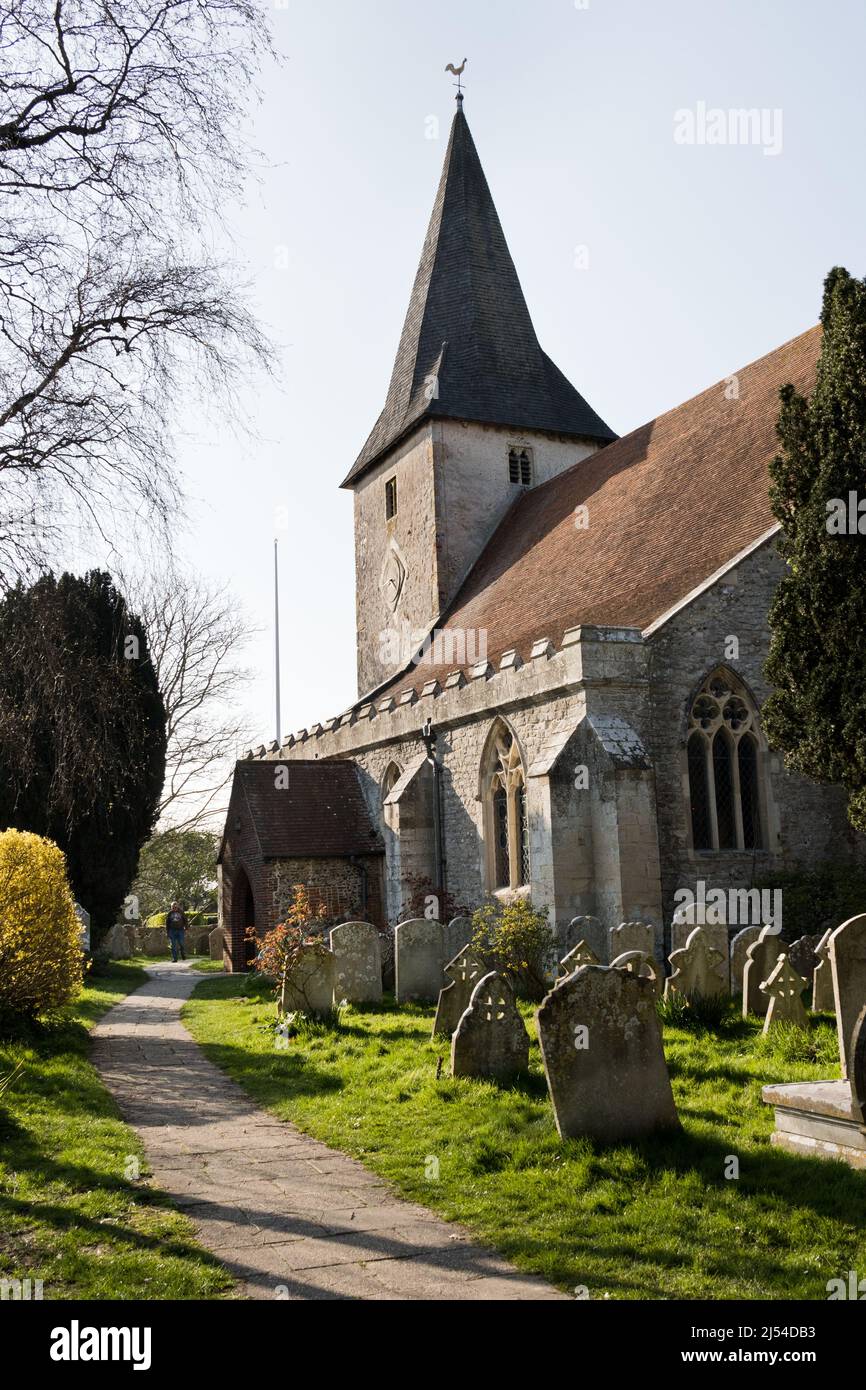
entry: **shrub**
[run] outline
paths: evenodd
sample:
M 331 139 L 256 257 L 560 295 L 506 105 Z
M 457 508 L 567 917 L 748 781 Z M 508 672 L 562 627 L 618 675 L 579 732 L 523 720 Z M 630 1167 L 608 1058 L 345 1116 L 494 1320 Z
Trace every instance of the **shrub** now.
M 285 921 L 266 934 L 253 963 L 253 968 L 262 975 L 274 980 L 274 993 L 278 998 L 281 994 L 286 976 L 299 961 L 302 946 L 315 947 L 324 953 L 327 949 L 320 935 L 314 935 L 314 926 L 320 926 L 327 914 L 324 906 L 314 910 L 306 889 L 301 885 L 296 885 L 293 890 L 292 901 Z
M 781 889 L 783 914 L 783 941 L 792 942 L 805 934 L 822 934 L 829 928 L 834 928 L 863 911 L 866 900 L 866 871 L 862 866 L 848 863 L 826 863 L 809 870 L 794 870 L 760 878 L 753 885 L 760 889 Z
M 520 897 L 506 904 L 495 902 L 486 904 L 473 913 L 473 946 L 492 967 L 508 975 L 517 993 L 536 1001 L 542 1000 L 549 988 L 546 978 L 547 963 L 553 944 L 553 935 L 545 908 L 534 909 L 529 898 Z
M 7 830 L 0 833 L 0 1011 L 30 1019 L 46 1014 L 69 1002 L 80 989 L 82 977 L 82 954 L 79 942 L 79 926 L 68 881 L 64 854 L 53 842 L 25 831 Z

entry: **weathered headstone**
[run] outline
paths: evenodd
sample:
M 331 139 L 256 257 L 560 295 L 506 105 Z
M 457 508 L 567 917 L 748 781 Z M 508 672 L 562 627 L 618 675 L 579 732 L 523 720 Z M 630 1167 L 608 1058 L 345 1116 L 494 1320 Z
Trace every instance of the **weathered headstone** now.
M 283 980 L 281 999 L 281 1013 L 298 1012 L 311 1016 L 325 1015 L 333 1009 L 336 978 L 336 959 L 335 954 L 318 943 L 300 945 L 296 962 Z
M 852 1051 L 853 1062 L 850 1081 L 853 1110 L 862 1124 L 866 1125 L 866 1004 L 855 1026 Z
M 625 969 L 629 973 L 638 977 L 648 979 L 652 985 L 657 998 L 661 997 L 665 984 L 664 974 L 660 967 L 653 957 L 642 951 L 631 951 L 624 953 L 611 962 L 611 968 Z
M 207 927 L 192 927 L 188 934 L 188 953 L 194 956 L 202 956 L 209 955 L 209 940 L 211 928 Z
M 610 960 L 608 933 L 601 920 L 593 916 L 579 916 L 572 920 L 569 926 L 570 938 L 569 949 L 583 941 L 595 954 L 600 964 L 606 964 Z
M 609 929 L 608 953 L 607 960 L 611 962 L 624 953 L 637 950 L 652 956 L 655 948 L 653 924 L 636 921 L 627 921 Z
M 471 946 L 467 945 L 444 967 L 444 973 L 451 982 L 440 991 L 431 1037 L 452 1035 L 469 1004 L 475 985 L 489 972 L 489 968 Z
M 652 983 L 620 969 L 585 965 L 548 994 L 537 1012 L 538 1034 L 558 1132 L 562 1138 L 586 1136 L 605 1142 L 628 1141 L 660 1129 L 680 1128 L 663 1051 L 661 1030 Z
M 158 958 L 169 954 L 169 944 L 166 930 L 163 926 L 154 928 L 143 928 L 140 934 L 140 950 L 142 954 L 148 957 Z
M 842 1076 L 847 1079 L 850 1071 L 855 1027 L 866 1001 L 866 915 L 860 915 L 845 922 L 831 934 L 828 950 L 833 973 L 835 1004 Z
M 443 953 L 445 961 L 451 961 L 471 942 L 474 932 L 472 917 L 462 916 L 453 919 L 444 929 L 444 940 Z
M 784 951 L 784 944 L 778 931 L 771 924 L 763 927 L 757 940 L 748 948 L 743 975 L 743 992 L 742 1007 L 743 1017 L 753 1014 L 763 1017 L 766 1013 L 769 1001 L 768 996 L 761 991 L 761 984 L 769 978 L 780 956 Z
M 101 948 L 102 954 L 112 959 L 127 959 L 135 953 L 130 937 L 130 931 L 124 923 L 117 923 L 109 931 L 103 941 Z
M 727 993 L 727 985 L 719 969 L 720 963 L 726 963 L 726 954 L 711 945 L 706 928 L 697 926 L 692 928 L 684 947 L 673 951 L 669 959 L 672 971 L 665 984 L 665 998 L 679 993 L 692 1002 L 699 998 L 708 998 Z
M 215 927 L 209 935 L 209 952 L 211 960 L 218 961 L 223 961 L 225 945 L 225 929 L 222 927 Z
M 82 905 L 76 902 L 74 905 L 74 910 L 79 923 L 79 944 L 81 949 L 85 954 L 89 954 L 91 947 L 91 915 Z
M 785 948 L 790 964 L 808 984 L 812 983 L 814 972 L 818 964 L 816 949 L 821 937 L 813 935 L 803 935 Z
M 730 973 L 732 994 L 736 996 L 742 995 L 744 973 L 748 949 L 758 940 L 762 929 L 758 924 L 744 928 L 734 936 L 730 944 Z
M 395 930 L 395 972 L 396 996 L 398 1003 L 414 1000 L 430 1002 L 437 999 L 443 985 L 444 949 L 444 929 L 438 921 L 419 918 L 400 923 Z
M 698 908 L 693 909 L 682 909 L 673 916 L 671 928 L 671 953 L 685 948 L 692 932 L 698 927 L 704 932 L 708 946 L 719 953 L 719 960 L 715 963 L 714 973 L 718 976 L 723 990 L 713 989 L 713 993 L 730 992 L 730 959 L 729 936 L 727 925 L 723 923 L 707 923 L 698 919 L 706 914 Z
M 330 930 L 330 947 L 336 961 L 335 996 L 337 1000 L 346 1000 L 350 1003 L 379 1003 L 382 998 L 382 975 L 379 933 L 375 927 L 366 922 L 348 922 Z
M 459 1021 L 452 1039 L 452 1075 L 457 1076 L 488 1077 L 504 1081 L 528 1068 L 529 1038 L 524 1022 L 515 1002 L 513 991 L 507 977 L 493 970 L 485 975 L 474 987 L 469 1004 Z
M 773 1024 L 787 1022 L 803 1028 L 808 1028 L 808 1019 L 802 1000 L 802 994 L 806 986 L 806 982 L 803 977 L 790 963 L 789 957 L 782 955 L 778 960 L 769 978 L 760 985 L 762 990 L 769 998 L 763 1030 L 764 1034 L 768 1033 Z
M 585 941 L 581 941 L 563 957 L 558 966 L 558 977 L 555 983 L 558 984 L 583 965 L 597 965 L 601 963 L 592 949 Z
M 835 999 L 833 981 L 833 970 L 829 955 L 829 943 L 833 929 L 828 929 L 820 939 L 815 952 L 818 962 L 813 977 L 813 987 L 812 1008 L 815 1013 L 835 1013 Z

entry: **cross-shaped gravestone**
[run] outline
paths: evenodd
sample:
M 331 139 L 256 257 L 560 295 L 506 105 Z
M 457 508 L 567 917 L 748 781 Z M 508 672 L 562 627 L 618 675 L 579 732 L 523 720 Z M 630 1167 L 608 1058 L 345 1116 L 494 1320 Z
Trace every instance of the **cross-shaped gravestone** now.
M 456 1028 L 463 1013 L 469 1004 L 473 989 L 478 982 L 489 971 L 487 966 L 471 945 L 465 947 L 445 967 L 444 972 L 451 982 L 440 991 L 431 1037 L 451 1036 Z
M 474 987 L 469 1004 L 460 1019 L 452 1039 L 452 1073 L 455 1077 L 462 1076 L 486 1077 L 504 1080 L 528 1068 L 529 1038 L 525 1025 L 515 1002 L 512 988 L 506 977 L 494 971 L 485 975 Z
M 788 1022 L 802 1028 L 808 1028 L 808 1019 L 802 1000 L 802 994 L 807 985 L 803 977 L 791 964 L 787 955 L 781 955 L 768 979 L 761 983 L 760 989 L 770 998 L 764 1022 L 763 1033 L 767 1034 L 774 1023 Z
M 719 965 L 724 959 L 722 952 L 710 945 L 707 935 L 703 928 L 698 926 L 689 934 L 685 947 L 673 952 L 670 957 L 672 972 L 665 984 L 665 997 L 680 993 L 691 1002 L 697 998 L 716 996 L 727 992 L 725 982 L 719 972 Z
M 844 923 L 832 933 L 828 949 L 833 972 L 837 1025 L 842 1073 L 843 1079 L 850 1079 L 850 1064 L 852 1055 L 854 1031 L 866 999 L 866 915 L 860 915 Z
M 559 977 L 556 983 L 557 985 L 577 969 L 584 965 L 596 965 L 600 963 L 594 951 L 583 939 L 561 959 L 558 968 Z
M 823 1013 L 835 1013 L 835 1002 L 833 982 L 833 971 L 829 956 L 829 943 L 833 929 L 827 929 L 815 949 L 818 962 L 813 977 L 812 1011 Z
M 664 988 L 664 974 L 653 957 L 642 951 L 631 951 L 623 953 L 611 962 L 611 968 L 625 969 L 629 973 L 641 978 L 646 978 L 652 983 L 656 996 L 660 997 Z

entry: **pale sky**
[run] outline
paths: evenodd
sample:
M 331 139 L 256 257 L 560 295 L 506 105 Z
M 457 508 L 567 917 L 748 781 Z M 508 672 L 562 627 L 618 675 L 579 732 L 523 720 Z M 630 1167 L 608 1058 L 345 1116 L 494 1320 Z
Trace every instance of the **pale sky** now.
M 178 450 L 192 506 L 184 550 L 203 573 L 228 583 L 254 624 L 264 629 L 246 654 L 256 676 L 247 701 L 256 742 L 273 739 L 272 547 L 281 508 L 288 508 L 288 528 L 282 531 L 282 731 L 286 734 L 343 711 L 355 697 L 352 497 L 338 489 L 381 409 L 444 156 L 454 107 L 453 79 L 443 68 L 467 57 L 465 110 L 542 345 L 588 401 L 619 434 L 635 428 L 809 327 L 819 314 L 822 278 L 835 263 L 863 276 L 866 209 L 862 146 L 866 124 L 866 9 L 861 0 L 655 0 L 531 0 L 439 0 L 435 6 L 401 0 L 292 0 L 271 12 L 274 36 L 286 62 L 263 73 L 263 99 L 254 112 L 253 135 L 267 162 L 243 209 L 230 214 L 236 237 L 226 251 L 240 261 L 261 314 L 280 346 L 279 381 L 256 380 L 244 397 L 259 435 L 247 440 L 192 414 Z M 696 111 L 705 108 L 762 108 L 778 152 L 766 154 L 761 144 L 680 144 L 674 139 L 677 111 Z

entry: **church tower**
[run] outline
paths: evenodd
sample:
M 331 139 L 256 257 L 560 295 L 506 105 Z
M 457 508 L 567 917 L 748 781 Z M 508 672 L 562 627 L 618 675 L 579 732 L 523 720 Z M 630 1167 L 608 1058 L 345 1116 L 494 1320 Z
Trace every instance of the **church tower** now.
M 392 373 L 385 406 L 343 486 L 355 492 L 355 522 L 358 694 L 368 695 L 405 667 L 414 647 L 436 627 L 495 528 L 526 489 L 541 483 L 617 437 L 541 349 L 462 106 L 460 93 L 442 175 Z

